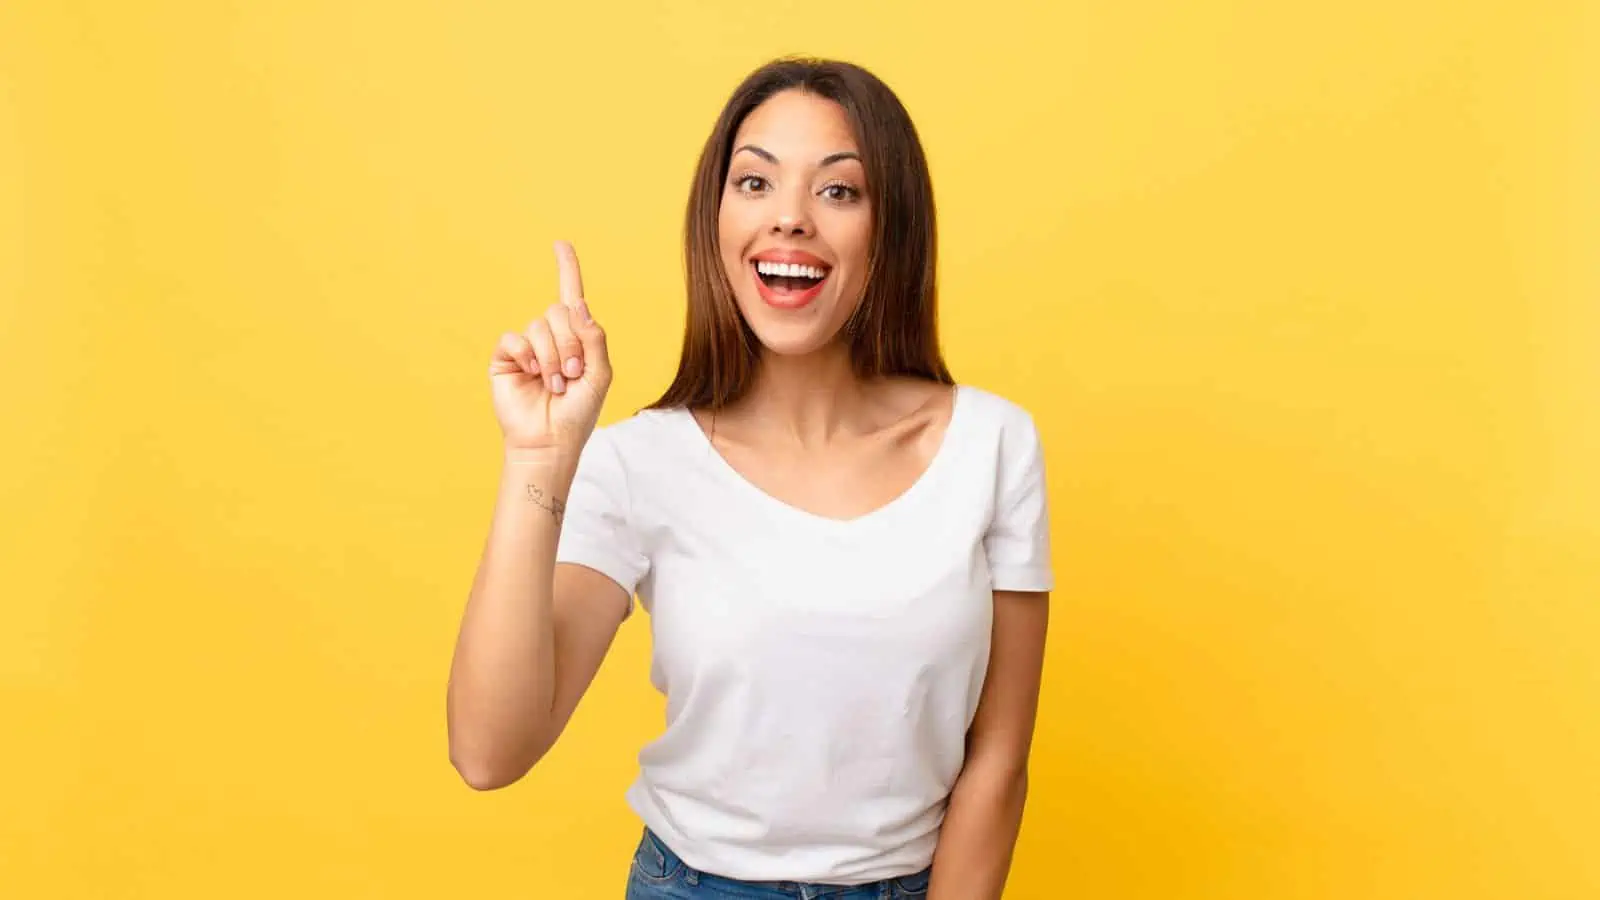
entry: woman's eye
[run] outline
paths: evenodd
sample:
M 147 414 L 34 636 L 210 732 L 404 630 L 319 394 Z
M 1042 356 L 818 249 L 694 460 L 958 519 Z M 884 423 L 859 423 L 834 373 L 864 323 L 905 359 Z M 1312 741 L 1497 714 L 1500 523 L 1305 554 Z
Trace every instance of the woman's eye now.
M 766 179 L 757 175 L 744 175 L 736 183 L 736 187 L 740 190 L 746 192 L 758 191 L 764 188 L 767 184 Z
M 837 202 L 846 202 L 856 199 L 859 195 L 859 191 L 851 186 L 837 183 L 825 186 L 822 193 L 826 199 Z

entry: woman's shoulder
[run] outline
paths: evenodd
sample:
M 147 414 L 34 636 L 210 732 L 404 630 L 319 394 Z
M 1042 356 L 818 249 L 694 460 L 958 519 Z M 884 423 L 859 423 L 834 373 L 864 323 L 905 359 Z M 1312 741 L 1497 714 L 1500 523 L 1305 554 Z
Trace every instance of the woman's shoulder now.
M 957 388 L 957 399 L 965 412 L 970 412 L 974 419 L 991 429 L 1006 431 L 1034 432 L 1037 428 L 1033 414 L 1019 402 L 992 390 L 962 382 Z
M 680 408 L 645 408 L 606 424 L 596 427 L 590 443 L 600 442 L 613 447 L 620 455 L 627 456 L 661 446 L 661 442 L 674 434 L 681 423 L 677 421 L 678 417 L 687 415 L 687 411 Z
M 968 438 L 966 459 L 993 472 L 995 489 L 1009 497 L 1026 495 L 1043 483 L 1045 448 L 1033 414 L 1021 403 L 996 392 L 964 384 L 960 389 L 961 402 L 965 405 L 964 414 L 969 414 L 964 431 Z

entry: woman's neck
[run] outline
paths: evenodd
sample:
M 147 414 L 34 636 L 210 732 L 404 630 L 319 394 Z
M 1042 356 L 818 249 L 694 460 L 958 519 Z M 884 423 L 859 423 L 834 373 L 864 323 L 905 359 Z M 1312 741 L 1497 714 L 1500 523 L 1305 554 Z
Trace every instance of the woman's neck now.
M 828 442 L 841 433 L 857 433 L 871 429 L 867 386 L 854 372 L 847 345 L 840 343 L 804 356 L 787 356 L 765 353 L 757 367 L 754 380 L 746 394 L 736 405 L 735 414 L 749 423 L 790 439 L 802 446 L 817 446 Z

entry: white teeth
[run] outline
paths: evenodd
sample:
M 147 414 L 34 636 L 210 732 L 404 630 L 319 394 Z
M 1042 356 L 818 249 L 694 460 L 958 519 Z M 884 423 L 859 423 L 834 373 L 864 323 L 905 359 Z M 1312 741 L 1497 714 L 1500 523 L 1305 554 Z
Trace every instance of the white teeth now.
M 765 275 L 789 277 L 802 277 L 819 280 L 825 277 L 827 271 L 816 267 L 797 264 L 778 263 L 762 260 L 757 262 L 757 268 L 758 272 Z

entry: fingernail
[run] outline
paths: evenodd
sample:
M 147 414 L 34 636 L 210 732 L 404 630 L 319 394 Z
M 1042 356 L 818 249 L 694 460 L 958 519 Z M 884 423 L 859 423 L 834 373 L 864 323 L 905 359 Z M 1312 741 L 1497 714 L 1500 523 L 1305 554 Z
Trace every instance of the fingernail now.
M 565 381 L 562 375 L 558 374 L 551 374 L 549 378 L 550 387 L 553 392 L 559 394 L 564 392 L 565 386 Z
M 589 323 L 593 321 L 591 314 L 584 299 L 578 299 L 576 306 L 577 311 L 583 323 Z
M 578 378 L 582 373 L 582 363 L 577 357 L 570 357 L 565 361 L 563 369 L 565 375 L 570 378 Z

